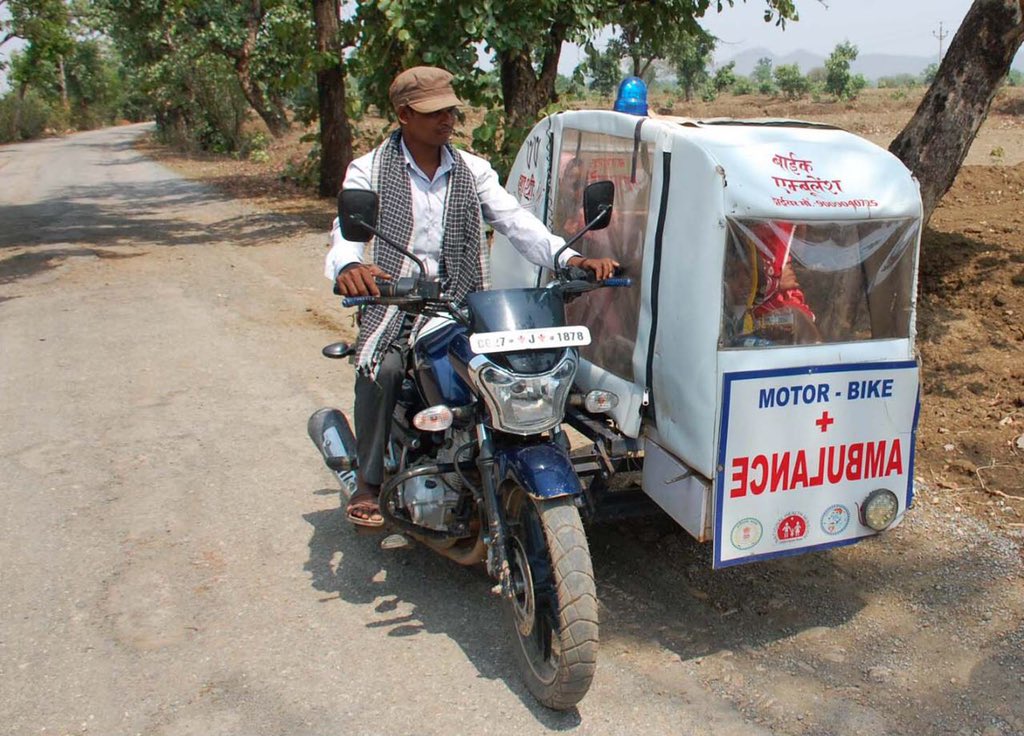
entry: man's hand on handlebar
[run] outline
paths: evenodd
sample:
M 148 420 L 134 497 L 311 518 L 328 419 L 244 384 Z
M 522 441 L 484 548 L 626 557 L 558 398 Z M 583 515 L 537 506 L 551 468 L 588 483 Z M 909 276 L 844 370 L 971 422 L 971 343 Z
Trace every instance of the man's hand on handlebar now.
M 595 273 L 595 280 L 602 280 L 614 277 L 615 269 L 620 266 L 619 262 L 611 258 L 588 258 L 581 256 L 572 256 L 566 263 L 566 265 L 587 269 Z
M 380 292 L 375 279 L 391 280 L 391 276 L 375 265 L 369 265 L 354 263 L 345 267 L 338 275 L 336 280 L 338 289 L 342 296 L 352 297 L 359 296 L 369 296 L 380 297 Z

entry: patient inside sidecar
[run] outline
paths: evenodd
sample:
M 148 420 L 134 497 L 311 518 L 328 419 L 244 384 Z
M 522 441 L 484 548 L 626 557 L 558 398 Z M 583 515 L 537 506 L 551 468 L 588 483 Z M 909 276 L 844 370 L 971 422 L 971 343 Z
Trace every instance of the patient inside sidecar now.
M 807 345 L 905 337 L 909 334 L 913 289 L 914 245 L 918 231 L 917 222 L 909 219 L 800 222 L 766 218 L 730 219 L 723 275 L 723 312 L 720 341 L 721 348 L 749 348 Z
M 746 223 L 737 229 L 732 256 L 726 259 L 725 285 L 727 342 L 732 346 L 802 345 L 820 342 L 821 336 L 816 324 L 816 316 L 808 304 L 793 262 L 792 243 L 799 227 L 796 223 L 779 221 Z

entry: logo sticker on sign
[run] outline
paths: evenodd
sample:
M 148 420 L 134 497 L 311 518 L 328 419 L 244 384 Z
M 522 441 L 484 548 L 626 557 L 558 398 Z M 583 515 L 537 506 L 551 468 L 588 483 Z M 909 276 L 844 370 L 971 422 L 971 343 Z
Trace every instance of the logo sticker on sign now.
M 913 455 L 918 399 L 918 366 L 912 361 L 893 363 L 737 372 L 724 374 L 721 429 L 715 499 L 715 567 L 720 567 L 804 551 L 848 544 L 876 532 L 860 522 L 859 507 L 871 492 L 880 488 L 890 489 L 900 501 L 898 519 L 912 499 Z

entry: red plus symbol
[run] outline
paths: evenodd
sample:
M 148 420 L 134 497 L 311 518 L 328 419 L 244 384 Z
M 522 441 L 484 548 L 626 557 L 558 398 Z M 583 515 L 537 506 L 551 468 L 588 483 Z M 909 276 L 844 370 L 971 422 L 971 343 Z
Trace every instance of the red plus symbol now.
M 818 421 L 816 420 L 815 424 L 820 427 L 822 433 L 826 432 L 828 428 L 835 420 L 829 416 L 828 412 L 826 410 Z

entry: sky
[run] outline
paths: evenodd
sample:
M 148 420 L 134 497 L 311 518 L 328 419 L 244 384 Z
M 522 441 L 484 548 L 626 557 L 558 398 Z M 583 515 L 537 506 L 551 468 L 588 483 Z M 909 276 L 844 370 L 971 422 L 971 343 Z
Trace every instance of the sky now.
M 725 6 L 721 13 L 714 11 L 714 2 L 702 21 L 705 28 L 720 39 L 715 57 L 716 62 L 722 62 L 747 49 L 763 47 L 780 56 L 796 50 L 804 50 L 827 56 L 838 43 L 848 40 L 857 46 L 860 54 L 881 53 L 938 58 L 940 23 L 944 35 L 943 48 L 947 48 L 956 30 L 972 4 L 972 0 L 824 0 L 795 0 L 801 20 L 788 23 L 785 29 L 763 21 L 764 0 L 735 0 L 734 7 Z M 560 71 L 567 75 L 584 57 L 577 47 L 567 44 L 562 53 Z
M 827 57 L 837 44 L 847 40 L 857 46 L 860 54 L 889 54 L 938 58 L 940 23 L 944 37 L 943 51 L 948 48 L 953 35 L 972 4 L 972 0 L 824 0 L 794 0 L 801 20 L 787 23 L 785 29 L 763 20 L 765 0 L 737 0 L 731 9 L 726 3 L 721 14 L 716 11 L 713 4 L 700 21 L 703 27 L 719 39 L 714 61 L 721 64 L 747 49 L 766 48 L 778 57 L 800 49 Z M 567 75 L 586 57 L 576 46 L 567 44 L 563 50 L 559 71 Z M 600 47 L 608 34 L 603 34 L 596 41 Z
M 972 0 L 824 0 L 796 0 L 800 21 L 787 23 L 785 30 L 763 20 L 764 0 L 737 0 L 734 8 L 725 7 L 720 14 L 710 8 L 703 20 L 704 27 L 719 39 L 716 60 L 727 59 L 746 49 L 764 47 L 780 55 L 803 49 L 826 57 L 838 43 L 847 40 L 857 46 L 860 54 L 889 54 L 938 57 L 940 23 L 944 34 L 943 49 L 947 48 L 955 32 L 972 4 Z

